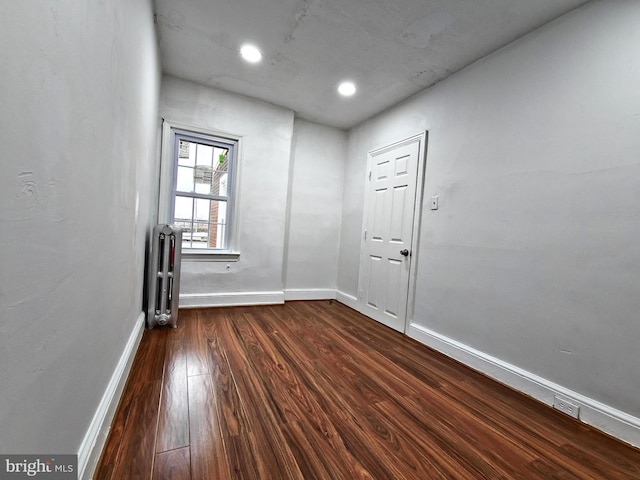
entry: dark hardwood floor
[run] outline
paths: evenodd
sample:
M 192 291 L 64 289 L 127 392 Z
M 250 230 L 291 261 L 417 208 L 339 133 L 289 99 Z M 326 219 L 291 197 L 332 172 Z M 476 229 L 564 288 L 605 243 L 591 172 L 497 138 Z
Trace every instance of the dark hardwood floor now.
M 335 302 L 319 301 L 271 306 L 181 310 L 178 328 L 146 331 L 139 349 L 95 477 L 100 480 L 163 479 L 223 480 L 228 478 L 261 479 L 640 479 L 640 451 L 625 445 L 489 379 Z

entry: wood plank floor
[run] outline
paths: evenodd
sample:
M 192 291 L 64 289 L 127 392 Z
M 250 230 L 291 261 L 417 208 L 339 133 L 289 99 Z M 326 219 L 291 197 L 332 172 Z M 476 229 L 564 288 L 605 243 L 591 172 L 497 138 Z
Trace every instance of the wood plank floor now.
M 640 479 L 640 451 L 625 445 L 489 379 L 335 302 L 290 302 L 285 305 L 187 310 L 180 311 L 179 328 L 145 331 L 95 477 L 99 480 L 162 479 L 221 480 L 234 478 L 247 479 Z

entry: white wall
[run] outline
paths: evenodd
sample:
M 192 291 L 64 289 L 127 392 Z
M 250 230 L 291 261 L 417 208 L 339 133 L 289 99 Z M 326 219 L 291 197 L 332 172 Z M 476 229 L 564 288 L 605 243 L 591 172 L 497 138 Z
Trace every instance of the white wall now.
M 180 305 L 184 307 L 194 306 L 275 303 L 297 298 L 334 298 L 336 286 L 346 132 L 295 118 L 292 111 L 250 98 L 202 86 L 166 75 L 161 83 L 160 116 L 169 122 L 241 137 L 237 192 L 237 229 L 233 249 L 240 253 L 238 261 L 216 261 L 182 257 Z M 169 221 L 161 212 L 169 207 L 168 194 L 160 199 L 161 221 Z
M 424 200 L 440 195 L 440 209 L 434 212 L 423 206 L 418 269 L 414 330 L 427 338 L 440 338 L 522 370 L 550 385 L 558 386 L 640 427 L 639 323 L 640 299 L 640 84 L 640 1 L 597 1 L 548 25 L 353 130 L 350 134 L 338 287 L 347 294 L 356 294 L 366 152 L 428 129 L 429 137 Z M 640 444 L 640 434 L 630 441 Z
M 351 307 L 356 308 L 359 275 L 360 257 L 360 246 L 363 230 L 365 187 L 365 178 L 367 167 L 367 156 L 369 151 L 408 137 L 417 132 L 407 134 L 403 131 L 393 140 L 383 140 L 384 143 L 377 144 L 378 140 L 369 133 L 365 122 L 364 127 L 352 129 L 349 133 L 347 148 L 347 159 L 344 169 L 344 178 L 342 222 L 337 282 L 337 289 L 340 295 L 340 299 Z
M 181 306 L 271 302 L 284 301 L 283 284 L 283 270 L 289 170 L 294 117 L 292 111 L 245 97 L 201 86 L 172 77 L 163 77 L 159 114 L 168 121 L 241 136 L 237 192 L 237 210 L 238 234 L 233 247 L 241 253 L 238 262 L 195 261 L 183 258 L 181 274 Z M 168 202 L 170 198 L 164 198 L 160 201 Z
M 154 215 L 158 164 L 156 155 L 157 113 L 160 77 L 151 1 L 76 2 L 35 0 L 27 2 L 0 2 L 0 42 L 2 46 L 0 130 L 1 159 L 0 196 L 0 451 L 4 453 L 78 453 L 130 336 L 141 324 L 145 237 Z
M 320 125 L 296 118 L 294 126 L 294 136 L 292 156 L 292 173 L 289 197 L 290 205 L 289 214 L 285 276 L 285 291 L 287 299 L 304 299 L 335 298 L 342 206 L 343 183 L 347 136 L 344 131 Z

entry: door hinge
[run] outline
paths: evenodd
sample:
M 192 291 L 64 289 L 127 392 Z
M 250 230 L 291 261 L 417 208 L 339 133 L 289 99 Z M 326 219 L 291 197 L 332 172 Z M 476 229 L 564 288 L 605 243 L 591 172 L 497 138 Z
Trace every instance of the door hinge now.
M 372 171 L 369 171 L 369 173 L 368 177 L 369 181 L 371 181 L 372 173 Z
M 365 230 L 364 233 L 364 239 L 366 242 L 367 238 L 367 230 Z

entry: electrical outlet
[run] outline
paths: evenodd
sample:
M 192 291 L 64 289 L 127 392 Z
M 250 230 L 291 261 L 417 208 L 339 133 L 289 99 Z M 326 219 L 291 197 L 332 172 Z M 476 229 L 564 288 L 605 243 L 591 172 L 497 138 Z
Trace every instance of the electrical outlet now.
M 574 418 L 579 419 L 579 406 L 563 398 L 558 396 L 554 396 L 554 408 Z

